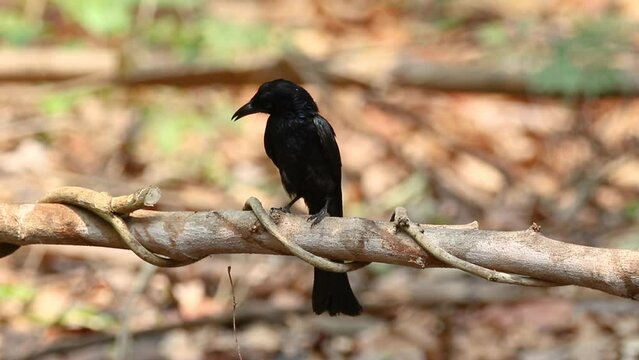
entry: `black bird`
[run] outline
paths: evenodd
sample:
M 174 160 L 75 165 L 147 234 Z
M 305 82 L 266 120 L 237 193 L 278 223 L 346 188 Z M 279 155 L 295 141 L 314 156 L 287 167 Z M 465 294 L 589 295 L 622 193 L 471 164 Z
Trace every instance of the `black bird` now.
M 267 121 L 264 137 L 264 144 L 267 155 L 278 168 L 283 186 L 292 199 L 282 210 L 288 212 L 293 204 L 302 197 L 309 210 L 311 226 L 318 224 L 327 216 L 343 217 L 341 185 L 341 158 L 334 131 L 328 121 L 320 115 L 315 101 L 305 89 L 290 81 L 279 79 L 262 84 L 252 99 L 235 113 L 232 118 L 235 121 L 247 115 L 257 113 L 266 113 L 270 115 Z M 353 293 L 346 273 L 332 273 L 315 268 L 312 298 L 313 311 L 318 315 L 326 311 L 332 316 L 339 314 L 354 316 L 361 314 L 362 308 Z

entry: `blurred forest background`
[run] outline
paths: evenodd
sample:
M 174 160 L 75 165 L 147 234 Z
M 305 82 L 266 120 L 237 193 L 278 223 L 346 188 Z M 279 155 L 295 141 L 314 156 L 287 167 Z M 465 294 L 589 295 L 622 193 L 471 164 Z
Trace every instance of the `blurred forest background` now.
M 251 97 L 261 82 L 282 76 L 305 84 L 335 128 L 343 156 L 345 215 L 387 220 L 395 206 L 405 206 L 416 222 L 456 224 L 477 220 L 485 229 L 520 230 L 536 221 L 548 237 L 592 246 L 638 248 L 639 232 L 639 3 L 635 0 L 422 0 L 355 1 L 285 0 L 245 1 L 222 0 L 2 0 L 0 10 L 0 202 L 33 203 L 54 187 L 73 184 L 121 195 L 151 183 L 163 189 L 160 210 L 239 209 L 248 196 L 258 196 L 267 206 L 281 206 L 287 200 L 274 167 L 263 152 L 264 115 L 230 122 L 232 112 Z M 131 359 L 237 359 L 230 317 L 233 308 L 226 266 L 232 265 L 237 301 L 238 337 L 244 359 L 639 359 L 639 303 L 580 288 L 535 289 L 489 283 L 454 270 L 420 270 L 376 264 L 351 274 L 351 282 L 366 310 L 360 318 L 315 317 L 310 311 L 311 267 L 294 258 L 250 255 L 218 256 L 178 269 L 151 269 L 129 252 L 109 249 L 33 245 L 0 262 L 0 358 L 103 359 L 121 356 L 122 342 L 113 345 L 122 323 L 128 324 Z

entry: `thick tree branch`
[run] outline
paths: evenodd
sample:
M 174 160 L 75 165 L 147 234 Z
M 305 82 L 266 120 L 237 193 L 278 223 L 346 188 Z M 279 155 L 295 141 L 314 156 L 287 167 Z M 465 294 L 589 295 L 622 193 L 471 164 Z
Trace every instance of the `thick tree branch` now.
M 532 229 L 521 231 L 499 231 L 477 230 L 472 225 L 450 226 L 418 225 L 428 238 L 454 256 L 477 265 L 500 271 L 528 276 L 559 284 L 572 284 L 596 289 L 619 296 L 639 299 L 639 252 L 630 250 L 594 248 L 555 241 Z M 212 254 L 235 253 L 288 254 L 281 244 L 264 230 L 250 211 L 171 212 L 136 211 L 126 221 L 135 237 L 151 251 L 180 260 L 199 258 Z M 277 220 L 280 233 L 305 249 L 317 255 L 337 260 L 371 261 L 423 268 L 443 266 L 440 262 L 426 253 L 407 235 L 396 229 L 395 223 L 357 218 L 327 218 L 311 229 L 305 217 L 284 214 Z M 85 245 L 121 248 L 125 246 L 113 229 L 101 220 L 83 210 L 56 204 L 38 204 L 14 205 L 0 204 L 0 241 L 18 245 L 49 244 Z

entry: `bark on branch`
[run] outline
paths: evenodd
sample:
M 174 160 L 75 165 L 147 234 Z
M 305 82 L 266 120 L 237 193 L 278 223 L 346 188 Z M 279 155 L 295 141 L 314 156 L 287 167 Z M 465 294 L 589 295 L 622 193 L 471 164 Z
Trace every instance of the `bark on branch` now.
M 597 248 L 571 244 L 549 239 L 534 229 L 519 231 L 498 231 L 478 230 L 473 225 L 449 226 L 418 225 L 421 230 L 440 247 L 456 257 L 484 267 L 510 273 L 524 275 L 559 284 L 572 284 L 596 289 L 619 296 L 639 299 L 639 251 Z M 155 253 L 184 260 L 225 253 L 288 254 L 279 242 L 268 234 L 250 211 L 172 212 L 141 211 L 134 212 L 127 220 L 127 224 L 139 242 Z M 279 231 L 290 240 L 317 255 L 337 260 L 370 261 L 422 268 L 443 266 L 440 262 L 424 252 L 408 235 L 397 229 L 395 223 L 357 218 L 327 218 L 311 229 L 305 217 L 282 214 L 277 220 Z M 17 245 L 52 244 L 85 245 L 121 248 L 125 246 L 112 228 L 104 222 L 84 210 L 57 204 L 34 204 L 16 205 L 0 204 L 0 241 Z

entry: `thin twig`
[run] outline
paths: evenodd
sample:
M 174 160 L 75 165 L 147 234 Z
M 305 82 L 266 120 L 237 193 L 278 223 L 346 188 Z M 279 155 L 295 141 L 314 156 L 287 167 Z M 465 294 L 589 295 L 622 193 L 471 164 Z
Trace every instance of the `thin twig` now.
M 158 268 L 148 263 L 143 263 L 142 267 L 139 271 L 133 286 L 127 297 L 119 320 L 120 326 L 115 341 L 115 346 L 113 358 L 115 360 L 123 360 L 127 359 L 127 354 L 130 346 L 131 332 L 129 326 L 129 321 L 135 300 L 143 293 L 152 277 Z
M 231 266 L 228 266 L 227 270 L 231 288 L 232 302 L 233 303 L 232 320 L 233 332 L 236 345 L 237 354 L 239 359 L 242 360 L 242 356 L 241 354 L 239 342 L 237 334 L 236 321 L 236 309 L 237 305 L 236 301 L 234 283 L 231 274 Z
M 61 339 L 43 348 L 31 349 L 31 352 L 6 356 L 8 360 L 32 360 L 41 359 L 51 355 L 60 354 L 70 357 L 70 353 L 93 346 L 104 346 L 110 344 L 116 339 L 116 335 L 100 333 L 100 334 L 76 336 Z M 232 317 L 225 313 L 163 325 L 147 329 L 132 331 L 129 338 L 139 341 L 145 339 L 154 339 L 154 341 L 168 332 L 176 330 L 192 330 L 211 325 L 231 326 Z M 265 321 L 273 324 L 282 322 L 286 314 L 297 313 L 301 314 L 305 313 L 305 308 L 285 309 L 274 307 L 269 303 L 260 301 L 245 305 L 237 313 L 237 322 L 246 322 Z

